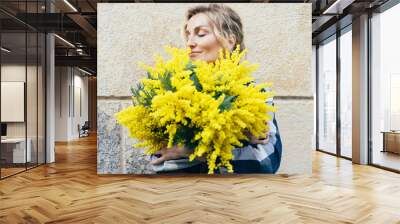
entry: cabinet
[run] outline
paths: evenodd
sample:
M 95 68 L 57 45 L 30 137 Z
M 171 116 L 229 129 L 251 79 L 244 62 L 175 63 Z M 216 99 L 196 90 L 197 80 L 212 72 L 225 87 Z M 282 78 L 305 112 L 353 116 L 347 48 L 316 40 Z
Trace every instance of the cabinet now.
M 398 154 L 400 154 L 400 131 L 392 131 L 388 132 L 382 132 L 383 134 L 383 152 L 390 152 Z
M 31 156 L 32 158 L 31 150 L 31 146 L 32 144 L 31 139 L 28 138 L 26 142 L 27 142 L 27 146 L 25 151 L 25 138 L 9 138 L 5 139 L 1 139 L 1 149 L 2 150 L 1 155 L 1 160 L 5 161 L 6 164 L 19 164 L 27 162 L 31 162 Z

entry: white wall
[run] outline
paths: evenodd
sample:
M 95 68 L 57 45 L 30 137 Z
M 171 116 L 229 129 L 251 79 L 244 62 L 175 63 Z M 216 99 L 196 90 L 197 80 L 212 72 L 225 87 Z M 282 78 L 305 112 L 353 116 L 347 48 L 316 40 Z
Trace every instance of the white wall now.
M 22 65 L 18 64 L 6 64 L 1 66 L 1 81 L 5 82 L 10 81 L 26 82 L 25 78 L 27 71 L 29 75 L 30 74 L 36 74 L 36 67 L 30 66 L 25 67 L 25 64 Z M 25 130 L 26 122 L 7 122 L 7 137 L 25 137 Z M 36 97 L 36 89 L 27 88 L 28 92 L 27 94 L 28 98 L 27 100 L 28 106 L 34 106 L 36 109 L 36 100 L 34 105 L 29 105 Z M 36 124 L 36 113 L 28 113 L 27 115 L 28 123 L 29 121 L 28 128 L 32 128 L 36 129 L 35 125 L 30 122 L 34 121 Z M 7 110 L 7 108 L 1 108 L 1 110 Z M 36 80 L 34 83 L 29 83 L 36 85 Z M 28 138 L 30 133 L 28 129 Z M 27 112 L 32 112 L 27 109 Z M 30 82 L 34 82 L 31 79 Z
M 55 141 L 64 141 L 68 139 L 67 135 L 68 131 L 67 118 L 69 116 L 68 111 L 68 102 L 69 98 L 68 93 L 68 87 L 69 83 L 68 68 L 66 67 L 56 67 L 55 70 Z
M 6 65 L 2 65 L 1 68 L 1 81 L 18 81 L 25 82 L 25 78 L 26 70 L 25 64 L 21 65 L 15 64 L 8 64 Z M 7 137 L 25 137 L 25 122 L 7 122 Z M 7 110 L 7 108 L 1 108 L 1 110 Z M 30 70 L 30 67 L 28 67 L 28 70 Z
M 79 138 L 78 128 L 78 124 L 83 125 L 88 119 L 88 78 L 81 72 L 75 68 L 69 67 L 56 67 L 55 100 L 55 122 L 56 124 L 55 141 L 67 141 Z
M 45 143 L 45 129 L 44 102 L 45 98 L 44 81 L 44 74 L 41 66 L 31 65 L 25 66 L 25 63 L 10 63 L 1 65 L 1 82 L 24 82 L 26 86 L 26 100 L 20 111 L 22 113 L 26 113 L 26 119 L 21 122 L 6 122 L 7 126 L 7 137 L 12 138 L 22 138 L 26 135 L 29 140 L 31 151 L 32 161 L 35 162 L 37 158 L 39 163 L 44 163 L 45 155 L 44 157 Z M 1 107 L 2 112 L 11 113 L 16 113 L 9 107 Z M 7 95 L 2 95 L 2 98 L 8 98 Z M 23 91 L 19 93 L 23 94 Z
M 74 79 L 73 86 L 75 87 L 70 90 L 74 89 L 73 96 L 71 96 L 71 99 L 74 99 L 74 102 L 71 102 L 71 107 L 73 104 L 73 108 L 71 108 L 71 112 L 72 118 L 70 122 L 71 122 L 71 130 L 70 134 L 72 138 L 77 138 L 79 137 L 78 128 L 78 124 L 83 125 L 85 121 L 88 121 L 88 77 L 86 76 L 82 77 L 80 71 L 77 76 L 77 70 L 74 70 Z

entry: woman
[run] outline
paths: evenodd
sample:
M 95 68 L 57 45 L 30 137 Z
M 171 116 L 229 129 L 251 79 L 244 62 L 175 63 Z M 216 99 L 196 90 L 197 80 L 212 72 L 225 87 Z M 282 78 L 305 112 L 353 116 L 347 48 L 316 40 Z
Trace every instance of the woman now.
M 226 6 L 218 4 L 211 4 L 207 6 L 198 6 L 188 10 L 184 27 L 184 35 L 187 47 L 191 48 L 190 58 L 193 60 L 203 60 L 212 63 L 218 58 L 220 49 L 228 49 L 231 51 L 239 44 L 242 51 L 244 49 L 243 30 L 241 20 L 237 13 L 230 8 Z M 278 170 L 281 159 L 282 145 L 274 114 L 273 115 L 273 121 L 269 121 L 270 131 L 265 133 L 265 137 L 260 139 L 248 134 L 249 140 L 243 148 L 237 148 L 233 150 L 234 158 L 232 162 L 235 173 L 274 173 Z M 208 173 L 208 168 L 206 162 L 201 160 L 189 161 L 188 157 L 192 152 L 185 147 L 173 146 L 175 147 L 162 149 L 159 154 L 151 157 L 152 161 L 153 169 L 159 173 Z M 271 99 L 266 103 L 273 104 Z M 221 168 L 220 172 L 225 172 Z

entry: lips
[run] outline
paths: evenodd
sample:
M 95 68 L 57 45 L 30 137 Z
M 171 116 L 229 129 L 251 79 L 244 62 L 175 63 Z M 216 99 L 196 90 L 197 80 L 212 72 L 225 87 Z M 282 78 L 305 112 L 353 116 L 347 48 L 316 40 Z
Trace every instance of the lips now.
M 190 53 L 191 58 L 192 57 L 197 55 L 201 53 L 202 52 L 194 51 Z

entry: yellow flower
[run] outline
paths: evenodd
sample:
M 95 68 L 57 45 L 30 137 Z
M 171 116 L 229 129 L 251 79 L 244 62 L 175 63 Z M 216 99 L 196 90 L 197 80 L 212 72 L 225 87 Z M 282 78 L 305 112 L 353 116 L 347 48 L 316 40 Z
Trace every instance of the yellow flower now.
M 210 174 L 220 167 L 226 167 L 229 172 L 233 172 L 234 168 L 230 162 L 233 158 L 232 149 L 242 146 L 241 140 L 248 140 L 244 132 L 249 131 L 255 136 L 259 136 L 269 128 L 264 124 L 272 119 L 268 112 L 275 112 L 275 107 L 266 104 L 267 99 L 272 98 L 274 94 L 271 90 L 273 84 L 269 83 L 254 85 L 254 78 L 250 75 L 259 68 L 257 64 L 251 64 L 247 61 L 240 62 L 247 50 L 240 52 L 240 45 L 231 53 L 221 51 L 215 63 L 208 63 L 204 61 L 190 61 L 189 55 L 190 49 L 181 49 L 169 47 L 164 48 L 170 56 L 170 60 L 165 60 L 160 56 L 156 54 L 154 66 L 148 66 L 142 63 L 139 65 L 148 73 L 147 77 L 140 80 L 141 85 L 133 91 L 133 100 L 136 104 L 125 109 L 116 114 L 118 123 L 128 128 L 131 137 L 140 140 L 136 147 L 145 147 L 148 153 L 152 154 L 166 146 L 171 148 L 174 144 L 183 145 L 190 145 L 193 149 L 193 153 L 188 157 L 191 161 L 200 157 L 206 157 Z

